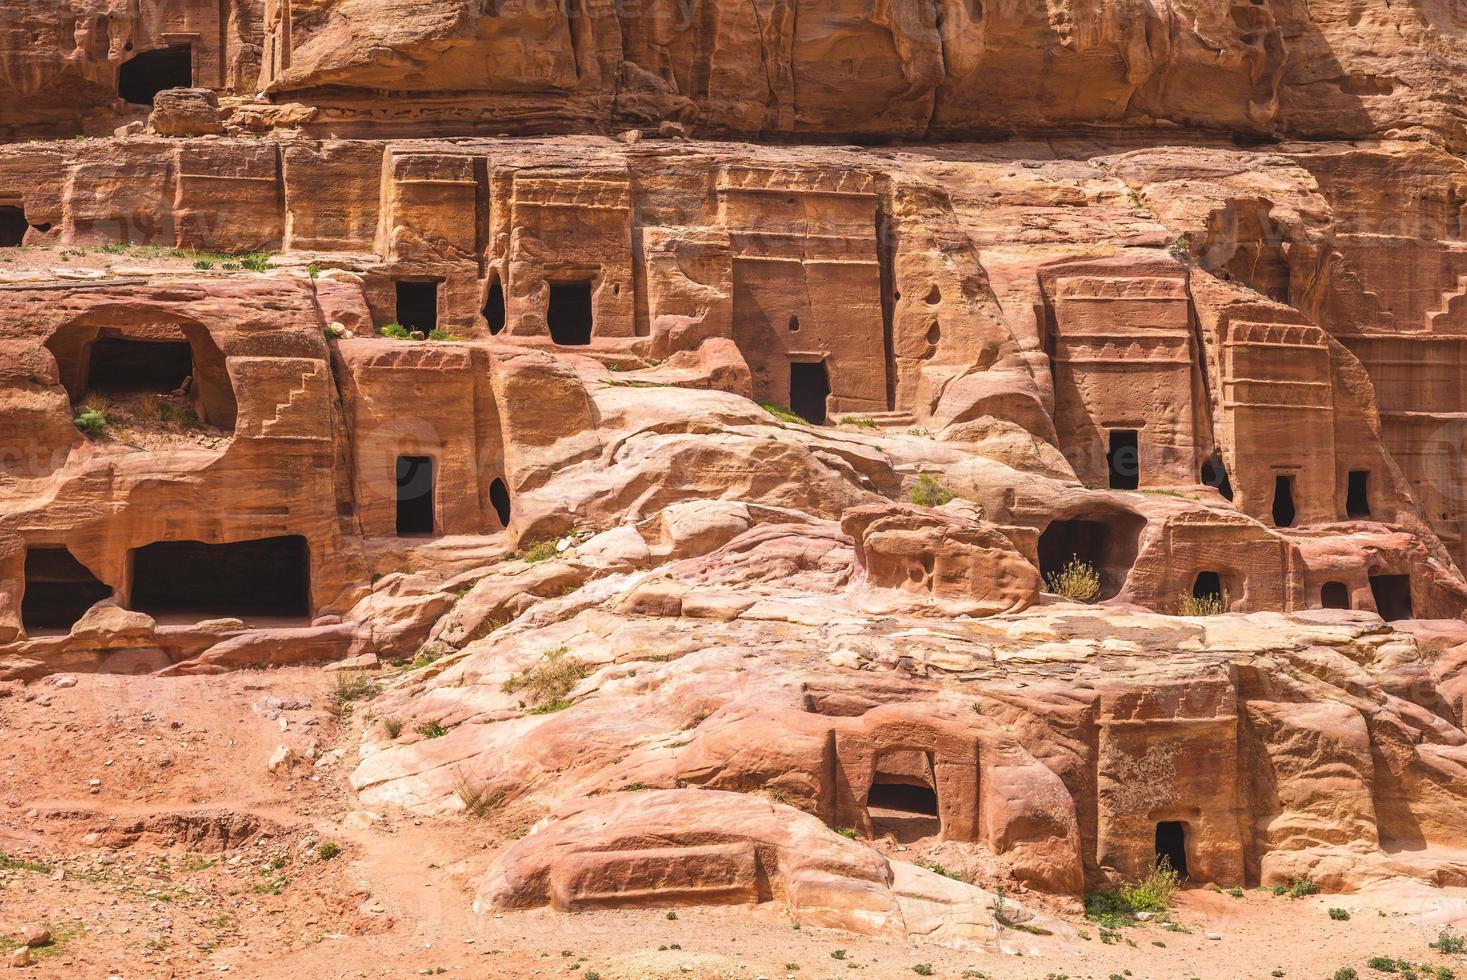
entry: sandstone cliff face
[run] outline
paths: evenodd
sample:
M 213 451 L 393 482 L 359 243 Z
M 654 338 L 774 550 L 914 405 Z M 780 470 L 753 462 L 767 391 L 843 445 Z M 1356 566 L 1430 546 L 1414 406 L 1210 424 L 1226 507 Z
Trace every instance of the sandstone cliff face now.
M 189 675 L 305 659 L 412 664 L 380 704 L 405 730 L 369 729 L 353 782 L 364 799 L 437 816 L 486 795 L 546 824 L 500 856 L 478 889 L 481 909 L 784 900 L 800 922 L 989 945 L 1035 942 L 972 917 L 989 892 L 936 879 L 861 842 L 901 841 L 980 882 L 1072 895 L 1147 871 L 1162 827 L 1181 835 L 1189 875 L 1229 886 L 1310 877 L 1341 891 L 1395 876 L 1467 885 L 1460 862 L 1467 539 L 1464 346 L 1467 342 L 1467 168 L 1461 161 L 1462 32 L 1445 7 L 1275 2 L 645 4 L 310 0 L 171 5 L 74 1 L 63 14 L 19 1 L 0 11 L 0 125 L 9 135 L 103 135 L 0 144 L 0 677 L 29 680 L 64 669 Z
M 1265 137 L 1348 138 L 1416 133 L 1460 147 L 1464 138 L 1461 104 L 1467 23 L 1452 3 L 1416 7 L 1284 0 L 1112 0 L 1039 4 L 937 0 L 718 3 L 713 0 L 651 0 L 633 5 L 591 0 L 566 5 L 466 0 L 232 0 L 226 5 L 75 0 L 64 10 L 17 0 L 0 13 L 9 29 L 0 56 L 9 106 L 0 121 L 18 133 L 41 133 L 104 118 L 133 60 L 188 44 L 194 53 L 191 78 L 181 81 L 308 107 L 320 133 L 364 133 L 383 123 L 431 133 L 604 129 L 674 120 L 708 134 L 928 138 L 1000 132 L 1170 125 Z

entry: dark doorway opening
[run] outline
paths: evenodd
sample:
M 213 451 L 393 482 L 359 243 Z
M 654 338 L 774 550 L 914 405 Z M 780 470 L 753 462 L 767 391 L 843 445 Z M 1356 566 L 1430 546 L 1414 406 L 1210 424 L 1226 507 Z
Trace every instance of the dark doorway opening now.
M 1272 517 L 1276 527 L 1292 527 L 1297 517 L 1293 491 L 1294 477 L 1281 475 L 1276 477 L 1275 484 L 1272 511 Z
M 504 290 L 500 281 L 496 278 L 490 285 L 486 302 L 483 312 L 491 335 L 499 335 L 505 328 L 507 321 L 507 315 Z
M 1346 511 L 1348 516 L 1354 518 L 1364 518 L 1371 516 L 1371 510 L 1369 498 L 1369 471 L 1352 471 L 1348 473 Z
M 1161 867 L 1165 861 L 1184 880 L 1188 877 L 1186 838 L 1186 827 L 1184 823 L 1176 821 L 1157 822 L 1155 834 L 1155 865 Z
M 25 234 L 29 226 L 22 209 L 18 207 L 6 206 L 0 208 L 0 247 L 19 247 L 23 244 Z
M 164 621 L 196 621 L 207 618 L 254 617 L 300 618 L 310 616 L 310 551 L 305 537 L 285 536 L 222 544 L 210 544 L 197 541 L 157 542 L 132 551 L 132 608 Z
M 27 550 L 24 569 L 25 583 L 21 614 L 24 627 L 28 636 L 46 633 L 67 633 L 92 605 L 113 595 L 113 590 L 101 582 L 64 547 L 51 548 L 32 548 Z
M 507 486 L 502 479 L 495 479 L 491 484 L 489 490 L 490 501 L 502 525 L 508 526 L 512 517 L 511 499 Z
M 1223 498 L 1229 501 L 1233 500 L 1233 491 L 1225 465 L 1220 455 L 1215 452 L 1207 458 L 1202 467 L 1201 474 L 1201 482 L 1205 485 L 1215 488 Z
M 431 457 L 419 456 L 399 456 L 396 461 L 396 531 L 398 536 L 433 536 L 435 529 L 435 513 L 434 500 L 435 482 L 434 461 Z
M 423 282 L 397 281 L 396 286 L 396 305 L 397 323 L 411 331 L 419 331 L 426 335 L 438 328 L 438 297 L 439 283 L 435 281 Z
M 559 346 L 585 346 L 591 343 L 594 323 L 592 295 L 592 284 L 588 281 L 551 284 L 547 321 L 552 340 Z
M 885 774 L 879 773 L 868 794 L 867 811 L 872 823 L 873 832 L 877 837 L 890 836 L 900 843 L 909 843 L 938 835 L 941 830 L 937 795 L 930 786 L 906 782 L 891 781 Z
M 1098 572 L 1105 568 L 1109 550 L 1109 530 L 1106 525 L 1096 521 L 1080 520 L 1051 521 L 1039 538 L 1040 572 L 1047 583 L 1052 576 L 1060 576 L 1072 562 L 1086 565 Z M 1104 597 L 1104 586 L 1096 598 Z
M 120 67 L 118 77 L 118 94 L 126 103 L 152 106 L 158 92 L 176 88 L 189 88 L 193 86 L 192 46 L 185 44 L 139 54 Z
M 1195 599 L 1203 599 L 1219 601 L 1223 598 L 1223 587 L 1220 574 L 1212 571 L 1205 571 L 1198 574 L 1193 585 L 1192 594 Z
M 872 785 L 868 798 L 868 807 L 874 807 L 936 817 L 939 813 L 936 793 L 930 787 L 900 783 L 877 782 Z
M 186 380 L 194 374 L 192 350 L 187 341 L 146 341 L 123 338 L 100 337 L 91 345 L 86 389 L 93 392 L 110 393 L 154 392 L 169 393 L 182 388 Z
M 1139 486 L 1139 457 L 1138 434 L 1136 430 L 1110 430 L 1109 435 L 1109 447 L 1107 455 L 1107 464 L 1109 472 L 1109 488 L 1117 490 L 1136 490 Z
M 1368 579 L 1378 612 L 1385 621 L 1405 620 L 1413 618 L 1410 575 L 1373 575 Z
M 830 392 L 830 386 L 827 368 L 823 361 L 815 362 L 791 362 L 790 367 L 790 408 L 793 413 L 813 424 L 824 424 L 827 419 L 827 402 Z
M 1349 588 L 1342 582 L 1332 581 L 1324 584 L 1321 589 L 1321 607 L 1327 609 L 1351 609 Z

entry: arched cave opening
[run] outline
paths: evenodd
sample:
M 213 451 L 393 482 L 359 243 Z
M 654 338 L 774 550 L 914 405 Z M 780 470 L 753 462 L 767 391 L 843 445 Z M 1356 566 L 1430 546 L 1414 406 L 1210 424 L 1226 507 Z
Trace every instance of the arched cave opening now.
M 1196 576 L 1192 589 L 1193 599 L 1212 601 L 1221 601 L 1224 596 L 1224 589 L 1220 573 L 1213 571 L 1203 571 Z
M 1114 597 L 1124 585 L 1136 557 L 1140 532 L 1145 524 L 1144 518 L 1127 512 L 1088 515 L 1084 517 L 1051 521 L 1040 535 L 1038 546 L 1041 574 L 1047 581 L 1051 574 L 1058 574 L 1073 561 L 1088 565 L 1100 575 L 1101 585 L 1097 601 Z
M 1386 621 L 1408 620 L 1414 618 L 1410 575 L 1371 575 L 1368 580 L 1379 615 Z
M 1203 485 L 1213 487 L 1225 499 L 1231 502 L 1234 498 L 1233 489 L 1223 460 L 1219 452 L 1214 452 L 1204 461 L 1200 475 L 1200 480 Z
M 118 74 L 118 95 L 128 104 L 152 106 L 159 92 L 176 88 L 191 88 L 194 83 L 191 45 L 186 44 L 140 53 L 121 65 Z
M 1276 475 L 1272 509 L 1272 517 L 1275 527 L 1290 527 L 1294 525 L 1297 516 L 1293 490 L 1295 485 L 1293 476 Z
M 100 581 L 64 547 L 38 547 L 28 549 L 25 556 L 24 575 L 25 582 L 21 613 L 23 625 L 28 637 L 51 633 L 67 634 L 92 605 L 113 595 L 113 589 Z
M 429 456 L 398 456 L 396 462 L 396 534 L 401 537 L 431 537 L 435 531 L 435 461 Z
M 12 248 L 22 246 L 29 225 L 23 211 L 20 207 L 4 206 L 0 208 L 0 248 Z
M 496 336 L 503 332 L 507 323 L 507 313 L 504 289 L 500 281 L 496 276 L 490 284 L 485 305 L 483 312 L 490 335 Z
M 1161 821 L 1156 824 L 1155 833 L 1155 863 L 1158 868 L 1168 864 L 1183 879 L 1188 878 L 1187 841 L 1187 829 L 1185 824 L 1179 821 Z
M 790 410 L 801 418 L 813 424 L 824 424 L 827 420 L 827 405 L 830 389 L 828 370 L 824 361 L 811 362 L 791 362 L 790 367 Z
M 1337 581 L 1326 582 L 1322 587 L 1320 599 L 1322 608 L 1329 609 L 1351 609 L 1350 591 L 1344 582 Z
M 591 344 L 594 328 L 594 308 L 591 281 L 551 283 L 547 321 L 552 340 L 559 346 L 585 346 Z
M 490 503 L 503 526 L 508 527 L 512 516 L 511 498 L 506 484 L 503 479 L 496 478 L 491 484 L 489 490 Z
M 129 607 L 165 622 L 193 622 L 215 618 L 266 618 L 299 619 L 311 615 L 309 545 L 303 536 L 283 536 L 213 545 L 198 541 L 162 541 L 131 551 L 132 583 Z

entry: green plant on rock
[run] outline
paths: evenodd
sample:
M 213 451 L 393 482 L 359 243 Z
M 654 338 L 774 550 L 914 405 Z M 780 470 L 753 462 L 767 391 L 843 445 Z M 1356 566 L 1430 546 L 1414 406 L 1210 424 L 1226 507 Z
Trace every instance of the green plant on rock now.
M 910 494 L 910 500 L 914 505 L 926 507 L 939 507 L 952 501 L 956 495 L 951 489 L 943 485 L 934 477 L 924 473 L 918 479 Z
M 501 688 L 505 694 L 523 693 L 534 711 L 541 714 L 568 706 L 567 696 L 582 679 L 589 675 L 590 668 L 578 659 L 568 654 L 567 648 L 561 647 L 546 653 L 536 665 L 507 679 Z
M 808 425 L 808 421 L 786 408 L 769 403 L 760 403 L 761 408 L 782 422 L 791 424 Z
M 1098 596 L 1101 588 L 1101 577 L 1093 565 L 1073 556 L 1059 571 L 1052 571 L 1044 579 L 1050 592 L 1076 602 L 1089 603 Z
M 1085 917 L 1111 929 L 1134 921 L 1137 913 L 1159 913 L 1168 910 L 1173 896 L 1180 886 L 1180 876 L 1165 858 L 1146 877 L 1110 890 L 1090 894 L 1085 897 Z
M 1460 954 L 1467 950 L 1467 936 L 1457 932 L 1452 927 L 1447 926 L 1440 931 L 1436 940 L 1428 945 L 1442 954 L 1451 955 Z
M 74 419 L 74 424 L 79 430 L 88 435 L 98 435 L 111 423 L 106 410 L 83 405 L 79 412 Z
M 1178 595 L 1178 615 L 1188 617 L 1204 617 L 1220 615 L 1228 611 L 1230 604 L 1229 594 L 1225 590 L 1220 594 L 1209 594 L 1198 597 L 1185 592 Z
M 377 332 L 381 336 L 392 339 L 403 340 L 411 340 L 412 336 L 411 331 L 399 323 L 393 322 L 380 327 Z

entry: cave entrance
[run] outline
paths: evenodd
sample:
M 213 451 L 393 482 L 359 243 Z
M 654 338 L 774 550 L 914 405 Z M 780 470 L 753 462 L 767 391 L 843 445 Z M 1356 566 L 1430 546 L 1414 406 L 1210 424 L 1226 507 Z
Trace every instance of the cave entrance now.
M 89 392 L 108 394 L 129 394 L 141 392 L 168 394 L 181 389 L 194 374 L 194 365 L 191 345 L 186 340 L 172 341 L 141 340 L 110 334 L 104 331 L 91 346 L 84 389 Z
M 0 248 L 22 247 L 29 225 L 22 208 L 11 206 L 2 206 L 0 210 Z
M 1194 582 L 1192 593 L 1193 598 L 1201 600 L 1221 601 L 1223 594 L 1223 586 L 1220 573 L 1212 571 L 1205 571 L 1198 574 Z
M 512 514 L 511 499 L 507 486 L 503 480 L 497 478 L 491 482 L 489 490 L 490 503 L 503 526 L 508 527 Z
M 1273 500 L 1272 513 L 1273 521 L 1276 527 L 1290 527 L 1294 525 L 1297 516 L 1293 490 L 1294 484 L 1294 477 L 1285 475 L 1276 476 Z
M 1062 575 L 1066 567 L 1073 562 L 1085 565 L 1098 572 L 1105 568 L 1109 550 L 1109 529 L 1104 523 L 1086 520 L 1060 520 L 1051 522 L 1039 538 L 1040 573 L 1047 583 L 1052 576 Z M 1104 597 L 1104 587 L 1096 598 Z
M 435 529 L 435 467 L 433 458 L 424 456 L 399 456 L 396 461 L 396 532 L 399 537 L 418 537 L 433 536 Z
M 1225 465 L 1219 453 L 1214 452 L 1204 461 L 1201 471 L 1201 481 L 1203 485 L 1213 487 L 1225 499 L 1231 502 L 1234 498 L 1233 491 Z
M 23 626 L 28 636 L 48 634 L 66 634 L 93 604 L 113 596 L 113 590 L 99 580 L 64 547 L 40 547 L 27 549 L 24 570 L 25 582 L 21 613 Z
M 867 809 L 877 836 L 892 835 L 898 842 L 906 843 L 937 835 L 941 828 L 931 753 L 918 750 L 892 750 L 882 754 L 878 760 L 867 800 Z
M 829 374 L 824 360 L 813 362 L 791 362 L 790 367 L 790 410 L 796 415 L 813 424 L 824 424 L 827 419 L 827 402 L 830 392 Z
M 439 281 L 396 281 L 396 307 L 397 323 L 411 331 L 418 331 L 426 335 L 438 328 L 438 303 Z
M 152 106 L 158 93 L 169 89 L 194 87 L 192 45 L 184 44 L 138 54 L 120 67 L 118 74 L 118 95 L 128 104 Z
M 502 333 L 507 323 L 507 313 L 504 289 L 497 276 L 492 282 L 489 288 L 483 313 L 490 334 L 496 336 Z
M 1188 876 L 1187 845 L 1187 834 L 1186 825 L 1179 821 L 1161 821 L 1156 824 L 1155 833 L 1155 863 L 1158 868 L 1167 865 L 1177 872 L 1180 878 L 1185 880 Z
M 547 322 L 552 340 L 559 346 L 585 346 L 591 343 L 594 324 L 592 282 L 579 281 L 550 284 L 550 296 L 547 314 Z
M 193 622 L 213 618 L 298 619 L 310 616 L 310 556 L 307 540 L 300 536 L 282 536 L 214 545 L 197 541 L 163 541 L 135 549 L 131 554 L 132 571 L 131 608 L 149 614 L 161 622 Z
M 1378 612 L 1385 621 L 1407 620 L 1414 618 L 1411 590 L 1410 575 L 1371 575 L 1368 580 Z
M 1348 517 L 1355 518 L 1366 518 L 1371 516 L 1371 510 L 1369 496 L 1369 471 L 1352 471 L 1348 473 L 1346 512 Z
M 1321 607 L 1327 609 L 1351 609 L 1349 589 L 1344 582 L 1332 581 L 1324 584 L 1321 589 Z
M 1116 490 L 1136 490 L 1139 486 L 1139 449 L 1138 432 L 1134 430 L 1118 430 L 1109 431 L 1109 448 L 1107 454 L 1107 463 L 1109 474 L 1109 488 Z

